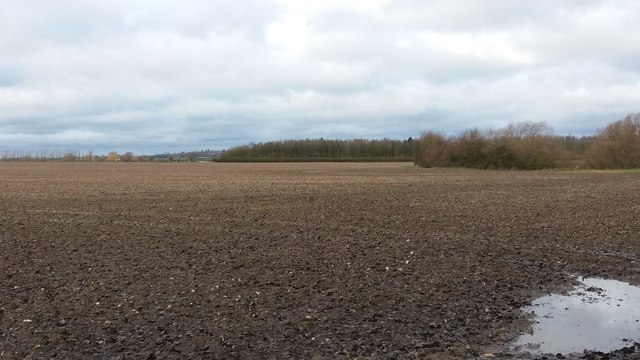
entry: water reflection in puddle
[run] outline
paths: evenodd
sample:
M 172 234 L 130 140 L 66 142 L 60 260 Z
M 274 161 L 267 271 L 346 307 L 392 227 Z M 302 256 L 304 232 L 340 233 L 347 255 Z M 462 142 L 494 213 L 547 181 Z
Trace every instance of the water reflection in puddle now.
M 533 334 L 520 335 L 515 344 L 515 349 L 537 353 L 564 353 L 581 352 L 586 349 L 607 352 L 633 345 L 634 341 L 640 341 L 640 288 L 620 281 L 591 278 L 578 278 L 581 284 L 567 295 L 548 295 L 535 300 L 532 305 L 524 309 L 525 313 L 535 312 Z

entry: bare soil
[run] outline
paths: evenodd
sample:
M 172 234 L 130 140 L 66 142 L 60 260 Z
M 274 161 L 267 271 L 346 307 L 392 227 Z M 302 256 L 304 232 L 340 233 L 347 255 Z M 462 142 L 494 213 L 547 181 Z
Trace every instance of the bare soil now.
M 569 288 L 572 274 L 612 278 L 640 285 L 640 174 L 620 172 L 519 172 L 416 168 L 408 164 L 277 164 L 1 163 L 0 168 L 0 358 L 65 359 L 282 358 L 400 358 L 466 359 L 487 357 L 522 358 L 535 357 L 511 352 L 505 345 L 530 326 L 519 309 L 540 295 Z M 636 348 L 622 353 L 581 355 L 589 358 L 637 358 Z

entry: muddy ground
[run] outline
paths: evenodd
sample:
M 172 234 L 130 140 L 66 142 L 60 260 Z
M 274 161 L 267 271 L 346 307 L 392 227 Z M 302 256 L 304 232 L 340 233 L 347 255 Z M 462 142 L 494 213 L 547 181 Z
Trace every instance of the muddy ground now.
M 510 172 L 415 168 L 407 164 L 298 164 L 0 163 L 0 358 L 119 359 L 228 358 L 397 358 L 470 359 L 492 354 L 498 358 L 527 358 L 504 346 L 529 326 L 519 309 L 540 295 L 569 288 L 572 274 L 613 278 L 640 285 L 640 172 Z M 632 358 L 638 354 L 591 354 L 592 358 Z

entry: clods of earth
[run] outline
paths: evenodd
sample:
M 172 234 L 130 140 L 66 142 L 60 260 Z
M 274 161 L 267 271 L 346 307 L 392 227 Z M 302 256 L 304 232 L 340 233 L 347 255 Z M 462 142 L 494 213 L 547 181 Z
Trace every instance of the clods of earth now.
M 566 297 L 581 291 L 587 299 L 603 297 L 615 305 L 618 297 L 602 285 L 587 283 L 587 279 L 612 279 L 633 285 L 640 284 L 640 174 L 632 172 L 494 171 L 416 168 L 408 164 L 286 164 L 0 163 L 0 359 L 132 359 L 202 358 L 207 359 L 287 358 L 468 359 L 495 358 L 524 359 L 559 358 L 638 359 L 640 334 L 623 335 L 626 340 L 610 349 L 544 349 L 549 340 L 522 340 L 522 345 L 538 342 L 541 348 L 514 348 L 522 335 L 535 334 L 544 323 L 534 317 L 547 314 L 537 299 L 554 293 Z M 622 323 L 638 317 L 631 313 L 615 320 Z

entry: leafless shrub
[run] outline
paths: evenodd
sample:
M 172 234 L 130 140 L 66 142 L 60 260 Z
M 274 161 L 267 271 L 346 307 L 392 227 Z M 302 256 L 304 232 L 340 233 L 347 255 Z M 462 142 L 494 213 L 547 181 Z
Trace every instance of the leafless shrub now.
M 449 165 L 450 151 L 452 147 L 451 144 L 451 140 L 447 139 L 441 134 L 437 132 L 429 131 L 424 133 L 418 141 L 415 150 L 415 158 L 414 163 L 422 167 L 441 167 Z
M 591 166 L 598 169 L 611 168 L 636 168 L 640 167 L 640 113 L 632 113 L 621 119 L 610 124 L 603 130 L 598 135 L 595 141 L 587 152 L 588 161 Z
M 447 165 L 480 168 L 513 169 L 541 169 L 554 167 L 568 154 L 561 146 L 559 141 L 552 134 L 551 128 L 542 122 L 523 122 L 511 124 L 502 129 L 483 132 L 477 129 L 468 130 L 457 137 L 447 139 L 439 133 L 427 132 L 420 138 L 416 153 L 416 164 L 424 167 L 443 166 Z

